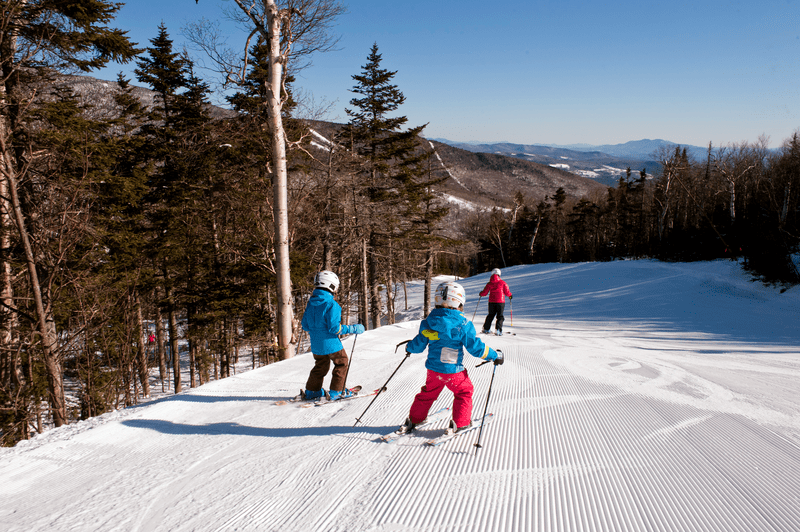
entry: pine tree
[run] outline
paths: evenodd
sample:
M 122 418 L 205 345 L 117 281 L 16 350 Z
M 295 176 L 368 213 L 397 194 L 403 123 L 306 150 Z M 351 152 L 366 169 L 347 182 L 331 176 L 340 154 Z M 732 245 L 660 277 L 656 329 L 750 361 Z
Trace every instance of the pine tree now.
M 187 61 L 178 53 L 173 50 L 173 42 L 170 38 L 166 27 L 163 22 L 158 27 L 158 35 L 150 41 L 152 46 L 146 49 L 147 55 L 138 56 L 137 63 L 138 67 L 134 71 L 139 81 L 148 84 L 158 95 L 160 100 L 155 108 L 153 119 L 163 121 L 163 127 L 158 129 L 167 134 L 171 128 L 177 96 L 187 86 Z
M 186 236 L 195 226 L 186 220 L 184 208 L 189 196 L 194 191 L 185 180 L 190 173 L 185 164 L 191 157 L 190 148 L 186 145 L 183 130 L 190 128 L 189 124 L 181 124 L 182 117 L 189 110 L 188 120 L 194 124 L 198 120 L 183 92 L 187 89 L 188 62 L 173 50 L 173 43 L 163 22 L 158 28 L 158 35 L 150 41 L 152 46 L 146 48 L 146 54 L 139 57 L 135 72 L 139 81 L 149 84 L 158 95 L 158 99 L 151 113 L 151 123 L 142 130 L 148 140 L 148 149 L 151 159 L 158 164 L 151 176 L 147 200 L 152 236 L 148 244 L 148 252 L 155 267 L 161 274 L 169 327 L 170 349 L 173 365 L 174 391 L 179 394 L 182 387 L 178 346 L 177 315 L 181 304 L 178 275 L 186 263 L 184 253 L 193 247 L 187 247 Z
M 361 232 L 362 243 L 366 257 L 367 271 L 362 273 L 362 292 L 370 298 L 362 304 L 361 321 L 374 327 L 380 326 L 381 302 L 379 289 L 382 267 L 378 251 L 388 245 L 392 240 L 404 235 L 408 230 L 401 225 L 415 221 L 411 216 L 425 198 L 431 183 L 423 179 L 426 169 L 423 163 L 430 154 L 419 147 L 419 136 L 426 125 L 402 130 L 408 119 L 404 116 L 391 116 L 405 101 L 404 95 L 392 81 L 397 72 L 381 68 L 382 56 L 378 52 L 378 45 L 374 44 L 360 74 L 351 76 L 357 82 L 351 91 L 361 96 L 350 100 L 355 109 L 345 109 L 350 120 L 343 132 L 353 152 L 361 158 L 360 179 L 360 192 L 366 201 Z

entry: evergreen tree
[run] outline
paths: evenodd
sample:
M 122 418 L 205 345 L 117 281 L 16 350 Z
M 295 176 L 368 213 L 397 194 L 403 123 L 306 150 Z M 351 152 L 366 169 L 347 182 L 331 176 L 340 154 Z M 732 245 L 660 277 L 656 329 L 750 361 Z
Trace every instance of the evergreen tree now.
M 152 173 L 146 200 L 151 236 L 148 242 L 148 252 L 156 271 L 160 272 L 164 302 L 169 324 L 170 351 L 173 365 L 174 390 L 177 394 L 182 388 L 178 351 L 177 315 L 182 301 L 179 276 L 186 263 L 186 255 L 196 243 L 186 239 L 196 226 L 184 207 L 195 190 L 188 180 L 195 179 L 187 165 L 191 165 L 192 149 L 187 142 L 191 137 L 191 129 L 202 117 L 203 110 L 195 111 L 192 107 L 192 99 L 182 94 L 187 90 L 188 62 L 173 50 L 173 43 L 163 22 L 158 28 L 158 34 L 137 62 L 138 67 L 135 72 L 139 81 L 149 84 L 159 96 L 151 114 L 151 122 L 142 131 L 147 138 L 150 158 L 156 164 Z M 188 123 L 182 122 L 185 116 Z
M 170 38 L 166 27 L 162 21 L 158 28 L 158 34 L 155 38 L 150 40 L 152 46 L 146 48 L 147 55 L 141 55 L 137 60 L 138 67 L 134 71 L 139 81 L 149 85 L 158 94 L 160 102 L 154 108 L 155 113 L 152 119 L 164 122 L 159 130 L 164 133 L 169 133 L 172 126 L 175 105 L 178 95 L 187 85 L 187 60 L 173 50 L 173 42 Z
M 419 137 L 425 125 L 402 130 L 407 121 L 406 116 L 391 116 L 405 101 L 404 95 L 392 81 L 397 72 L 381 68 L 382 56 L 378 52 L 378 45 L 374 44 L 361 73 L 351 76 L 357 84 L 350 90 L 361 96 L 351 99 L 352 109 L 345 109 L 350 119 L 344 131 L 353 152 L 361 158 L 359 192 L 365 199 L 365 214 L 362 218 L 361 236 L 368 270 L 362 273 L 362 291 L 370 298 L 361 305 L 361 321 L 375 328 L 380 324 L 381 302 L 379 289 L 382 269 L 379 251 L 395 239 L 407 233 L 402 223 L 413 222 L 413 214 L 427 194 L 431 183 L 424 179 L 425 169 L 424 162 L 430 154 L 419 147 Z

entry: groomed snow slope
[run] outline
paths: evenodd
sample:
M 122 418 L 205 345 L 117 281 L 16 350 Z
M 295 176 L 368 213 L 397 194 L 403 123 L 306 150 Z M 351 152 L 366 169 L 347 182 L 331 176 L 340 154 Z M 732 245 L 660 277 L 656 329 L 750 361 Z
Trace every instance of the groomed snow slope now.
M 418 321 L 387 326 L 344 342 L 354 354 L 349 383 L 377 389 L 400 366 L 387 391 L 378 398 L 357 427 L 352 426 L 372 398 L 313 408 L 273 404 L 296 393 L 304 384 L 312 362 L 309 354 L 222 380 L 185 393 L 53 431 L 0 453 L 0 528 L 7 531 L 167 530 L 372 531 L 800 531 L 800 422 L 798 415 L 800 289 L 784 293 L 753 283 L 731 262 L 680 264 L 632 261 L 628 262 L 523 266 L 506 269 L 502 274 L 514 293 L 513 309 L 506 305 L 506 330 L 517 335 L 483 337 L 490 346 L 504 350 L 508 362 L 501 366 L 467 364 L 475 387 L 474 416 L 483 411 L 493 370 L 495 375 L 488 409 L 496 415 L 483 429 L 481 450 L 474 447 L 477 431 L 435 448 L 423 443 L 443 430 L 447 420 L 389 445 L 375 440 L 401 423 L 424 378 L 424 355 L 394 354 L 394 345 L 415 335 Z M 461 281 L 468 293 L 467 316 L 472 317 L 488 274 Z M 419 320 L 420 285 L 414 285 L 407 317 Z M 474 319 L 479 329 L 486 311 L 484 298 Z M 446 391 L 434 407 L 449 406 L 453 396 Z

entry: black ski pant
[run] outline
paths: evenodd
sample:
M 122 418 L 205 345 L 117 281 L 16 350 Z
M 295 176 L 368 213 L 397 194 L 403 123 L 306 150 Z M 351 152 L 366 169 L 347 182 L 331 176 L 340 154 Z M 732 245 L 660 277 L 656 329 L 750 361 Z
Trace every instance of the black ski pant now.
M 484 323 L 483 330 L 490 330 L 492 322 L 496 316 L 496 331 L 502 331 L 502 327 L 504 320 L 504 309 L 505 303 L 496 303 L 488 302 L 488 315 Z

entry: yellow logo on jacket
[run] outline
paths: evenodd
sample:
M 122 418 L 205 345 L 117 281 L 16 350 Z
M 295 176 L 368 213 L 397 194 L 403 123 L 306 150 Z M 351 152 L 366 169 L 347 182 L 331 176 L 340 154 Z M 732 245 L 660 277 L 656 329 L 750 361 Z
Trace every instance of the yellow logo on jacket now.
M 420 333 L 431 341 L 438 341 L 439 339 L 438 332 L 428 329 L 424 330 Z

